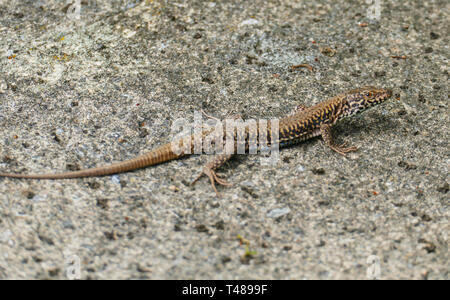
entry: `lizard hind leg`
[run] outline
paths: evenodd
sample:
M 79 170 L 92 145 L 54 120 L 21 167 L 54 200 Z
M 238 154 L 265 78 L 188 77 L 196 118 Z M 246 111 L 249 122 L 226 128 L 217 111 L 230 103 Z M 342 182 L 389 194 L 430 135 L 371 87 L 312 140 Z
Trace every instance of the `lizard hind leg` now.
M 202 171 L 191 184 L 195 184 L 203 175 L 206 175 L 210 180 L 212 186 L 217 196 L 219 197 L 220 195 L 217 190 L 216 186 L 216 182 L 217 183 L 224 186 L 231 186 L 233 185 L 227 182 L 216 174 L 215 170 L 227 162 L 232 156 L 231 154 L 219 154 L 221 155 L 217 155 L 210 161 L 204 166 Z

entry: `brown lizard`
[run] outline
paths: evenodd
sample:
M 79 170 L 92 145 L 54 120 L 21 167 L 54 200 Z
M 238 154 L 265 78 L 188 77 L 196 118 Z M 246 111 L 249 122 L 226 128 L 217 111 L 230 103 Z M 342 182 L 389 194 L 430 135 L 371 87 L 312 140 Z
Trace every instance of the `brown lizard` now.
M 293 112 L 279 121 L 277 141 L 269 141 L 269 144 L 277 143 L 281 147 L 303 141 L 321 135 L 326 144 L 333 150 L 343 155 L 352 151 L 356 151 L 357 147 L 347 147 L 335 144 L 332 139 L 331 128 L 335 123 L 345 117 L 351 116 L 386 100 L 392 95 L 392 90 L 367 86 L 345 92 L 311 107 L 297 106 Z M 192 135 L 186 139 L 181 139 L 173 143 L 166 144 L 150 152 L 129 160 L 95 168 L 56 174 L 26 174 L 0 173 L 0 177 L 5 177 L 29 179 L 63 179 L 102 176 L 126 172 L 154 165 L 179 158 L 192 153 L 193 149 L 193 143 L 190 144 L 190 151 L 180 152 L 174 151 L 174 145 L 182 146 L 185 141 L 194 141 L 196 135 Z M 200 174 L 193 182 L 194 183 L 203 175 L 207 175 L 215 192 L 218 194 L 215 184 L 230 185 L 217 175 L 215 170 L 220 167 L 237 152 L 229 152 L 224 154 L 219 154 L 206 164 Z M 246 128 L 244 138 L 246 150 L 251 143 L 258 143 L 257 137 Z M 199 138 L 203 140 L 212 131 L 204 129 L 200 134 Z M 270 123 L 267 125 L 267 137 L 272 136 Z M 232 139 L 237 140 L 237 132 L 231 134 Z M 229 136 L 223 138 L 224 143 Z

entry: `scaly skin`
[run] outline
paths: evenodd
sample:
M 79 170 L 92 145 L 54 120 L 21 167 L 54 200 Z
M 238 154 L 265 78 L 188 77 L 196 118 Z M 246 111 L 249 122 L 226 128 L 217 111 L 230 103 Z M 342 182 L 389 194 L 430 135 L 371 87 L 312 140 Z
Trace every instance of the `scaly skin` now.
M 283 147 L 321 135 L 327 145 L 333 150 L 343 155 L 348 152 L 357 151 L 356 147 L 346 147 L 342 145 L 336 145 L 333 141 L 331 133 L 331 126 L 341 119 L 353 115 L 382 102 L 391 97 L 392 93 L 389 89 L 370 87 L 364 87 L 340 94 L 316 105 L 311 107 L 297 106 L 293 112 L 279 121 L 279 146 Z M 89 177 L 102 176 L 126 172 L 154 165 L 179 158 L 188 154 L 174 152 L 172 143 L 168 143 L 148 153 L 129 160 L 101 167 L 57 174 L 26 174 L 0 173 L 0 177 L 5 177 L 29 179 L 63 179 Z M 205 165 L 201 174 L 195 179 L 194 184 L 203 174 L 208 176 L 214 190 L 218 194 L 215 184 L 230 185 L 216 175 L 215 170 L 220 167 L 234 155 L 232 154 L 220 154 Z M 246 149 L 253 142 L 257 142 L 256 138 L 246 129 Z M 203 139 L 211 131 L 202 131 L 200 138 Z M 270 122 L 267 128 L 267 137 L 271 136 Z M 183 141 L 179 140 L 177 145 L 182 146 Z M 236 132 L 231 138 L 236 140 Z M 190 136 L 192 142 L 195 136 Z M 193 142 L 190 153 L 193 151 Z

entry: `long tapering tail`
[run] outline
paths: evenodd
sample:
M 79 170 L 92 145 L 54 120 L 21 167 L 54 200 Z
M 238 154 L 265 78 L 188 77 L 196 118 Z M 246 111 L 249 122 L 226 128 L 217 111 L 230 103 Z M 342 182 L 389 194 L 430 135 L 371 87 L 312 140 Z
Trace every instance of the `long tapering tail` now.
M 185 155 L 184 153 L 175 154 L 173 150 L 171 142 L 148 153 L 144 154 L 132 159 L 121 162 L 114 163 L 110 165 L 94 168 L 57 174 L 26 174 L 4 173 L 0 173 L 0 177 L 5 177 L 29 179 L 63 179 L 76 178 L 89 177 L 102 176 L 126 172 L 154 165 L 181 157 Z

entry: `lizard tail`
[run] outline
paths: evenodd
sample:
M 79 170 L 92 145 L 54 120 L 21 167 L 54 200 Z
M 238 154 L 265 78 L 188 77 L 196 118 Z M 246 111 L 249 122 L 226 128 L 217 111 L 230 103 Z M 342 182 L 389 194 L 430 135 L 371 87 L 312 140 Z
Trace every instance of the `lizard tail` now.
M 150 152 L 129 160 L 111 164 L 111 165 L 99 167 L 76 171 L 54 174 L 26 174 L 4 173 L 0 173 L 0 177 L 20 178 L 27 179 L 64 179 L 75 178 L 90 177 L 110 175 L 134 170 L 157 164 L 175 159 L 185 155 L 184 153 L 175 153 L 172 149 L 172 144 L 168 143 Z

